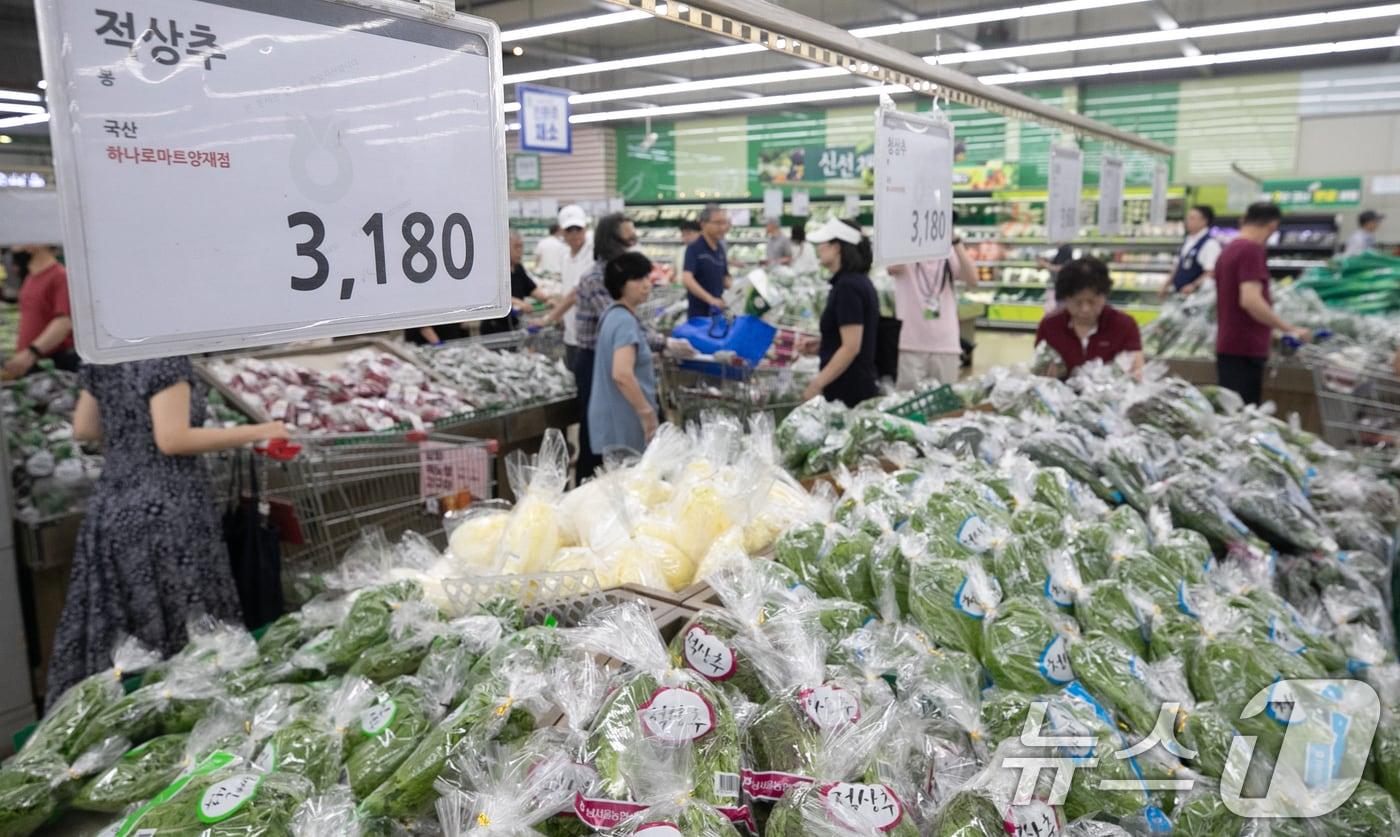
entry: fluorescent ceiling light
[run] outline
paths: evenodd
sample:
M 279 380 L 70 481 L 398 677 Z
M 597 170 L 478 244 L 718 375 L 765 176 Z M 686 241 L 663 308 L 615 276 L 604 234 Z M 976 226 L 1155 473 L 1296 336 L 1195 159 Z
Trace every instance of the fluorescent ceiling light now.
M 49 121 L 50 113 L 44 113 L 27 115 L 4 118 L 0 118 L 0 129 L 41 123 Z
M 1272 48 L 1151 60 L 1092 65 L 1045 70 L 982 76 L 978 80 L 984 83 L 1002 85 L 1092 77 L 1253 61 L 1262 61 L 1336 53 L 1400 47 L 1400 36 L 1383 37 Z
M 858 37 L 880 37 L 979 24 L 984 23 L 1083 11 L 1148 2 L 1148 0 L 1060 0 L 1062 1 L 984 11 L 852 29 L 850 33 Z
M 1340 11 L 1293 15 L 1143 32 L 986 49 L 924 57 L 926 62 L 947 65 L 1103 49 L 1271 31 L 1377 19 L 1400 16 L 1400 2 Z
M 642 10 L 627 10 L 580 18 L 572 19 L 509 30 L 501 32 L 500 39 L 502 43 L 507 43 L 604 27 L 645 19 L 650 19 L 654 16 Z
M 739 45 L 679 51 L 658 55 L 609 60 L 549 69 L 504 75 L 503 84 L 522 83 L 644 67 L 648 67 L 690 61 L 699 61 L 761 52 L 765 52 L 767 48 L 760 44 L 739 44 Z
M 666 106 L 629 109 L 571 116 L 570 121 L 576 124 L 671 116 L 695 113 L 757 109 L 782 105 L 874 97 L 884 94 L 893 94 L 911 92 L 908 87 L 901 85 L 881 85 L 838 90 L 829 90 L 749 98 L 731 99 Z
M 0 101 L 0 112 L 8 113 L 29 114 L 38 114 L 45 113 L 46 109 L 42 105 L 18 104 Z
M 26 102 L 42 102 L 42 96 L 31 92 L 18 91 L 12 90 L 0 90 L 0 100 L 4 100 Z
M 574 95 L 570 97 L 570 104 L 583 104 L 669 95 L 707 90 L 763 85 L 786 82 L 845 76 L 850 74 L 845 68 L 833 67 L 769 72 L 666 84 L 662 84 Z
M 850 33 L 859 37 L 874 37 L 976 24 L 982 22 L 1009 20 L 1144 3 L 1149 0 L 1060 0 L 1053 2 L 1012 7 L 981 12 L 852 29 Z M 584 64 L 506 75 L 503 80 L 505 84 L 537 81 L 690 61 L 699 61 L 768 51 L 762 44 L 739 44 L 733 46 L 691 50 Z M 652 16 L 641 11 L 623 11 L 501 33 L 503 42 L 519 38 L 517 34 L 577 23 L 572 29 L 556 30 L 526 35 L 532 37 L 623 22 Z M 622 15 L 633 15 L 625 20 L 613 20 Z

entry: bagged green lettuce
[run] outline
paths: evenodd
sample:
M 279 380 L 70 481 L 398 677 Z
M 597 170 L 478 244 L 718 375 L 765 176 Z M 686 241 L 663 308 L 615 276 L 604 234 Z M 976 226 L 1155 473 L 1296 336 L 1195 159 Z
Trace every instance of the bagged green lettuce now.
M 1172 820 L 1173 834 L 1182 837 L 1239 837 L 1246 821 L 1229 810 L 1222 799 L 1220 788 L 1216 782 L 1198 778 L 1191 789 L 1180 799 L 1174 811 Z
M 398 678 L 385 685 L 373 704 L 365 708 L 350 730 L 345 763 L 349 785 L 356 798 L 363 799 L 383 783 L 413 751 L 443 713 L 442 706 L 421 681 L 411 675 Z
M 982 639 L 982 624 L 987 615 L 995 610 L 1002 600 L 1001 589 L 994 576 L 987 573 L 977 559 L 963 561 L 931 557 L 912 562 L 910 575 L 909 608 L 912 620 L 936 646 L 979 655 Z
M 187 680 L 201 677 L 219 681 L 225 692 L 232 689 L 232 678 L 258 659 L 257 643 L 241 623 L 220 621 L 206 614 L 190 618 L 185 627 L 188 641 L 178 652 L 166 660 L 151 667 L 142 676 L 142 686 L 148 686 L 168 680 Z
M 1181 745 L 1197 754 L 1191 761 L 1192 767 L 1204 775 L 1217 779 L 1223 775 L 1233 739 L 1237 734 L 1233 721 L 1212 702 L 1201 702 L 1185 715 L 1184 723 L 1178 729 L 1178 740 Z
M 1075 618 L 1085 635 L 1101 634 L 1122 643 L 1138 656 L 1146 656 L 1148 647 L 1148 627 L 1144 622 L 1144 615 L 1128 590 L 1118 580 L 1104 579 L 1084 586 L 1077 595 L 1074 611 Z
M 537 834 L 546 821 L 563 809 L 572 808 L 575 791 L 574 765 L 566 759 L 540 760 L 532 749 L 522 744 L 510 745 L 495 743 L 479 758 L 465 752 L 454 758 L 456 781 L 439 786 L 442 794 L 435 804 L 436 818 L 443 837 Z
M 317 791 L 324 791 L 336 781 L 340 774 L 347 741 L 362 721 L 362 713 L 368 711 L 376 696 L 374 685 L 363 677 L 348 675 L 323 707 L 318 703 L 311 707 L 301 706 L 263 743 L 256 761 L 257 765 L 268 771 L 297 773 L 307 778 Z
M 1145 737 L 1155 729 L 1162 706 L 1174 697 L 1157 686 L 1158 676 L 1141 657 L 1115 639 L 1100 635 L 1092 635 L 1070 645 L 1069 654 L 1074 673 L 1088 690 L 1107 705 L 1140 738 Z M 1183 697 L 1191 698 L 1188 691 Z
M 63 788 L 70 780 L 68 764 L 56 753 L 42 750 L 23 754 L 8 762 L 0 771 L 0 833 L 10 837 L 25 837 L 39 828 L 52 816 L 64 797 Z
M 434 798 L 434 784 L 457 748 L 483 748 L 496 739 L 511 741 L 529 734 L 550 706 L 545 696 L 549 669 L 560 650 L 557 629 L 530 629 L 500 642 L 473 666 L 473 685 L 468 696 L 431 730 L 385 781 L 362 801 L 359 811 L 367 818 L 415 816 L 426 812 Z
M 226 753 L 218 752 L 208 757 L 191 771 L 178 778 L 148 803 L 131 814 L 117 831 L 118 837 L 155 834 L 177 837 L 219 837 L 223 835 L 245 835 L 249 837 L 271 837 L 288 834 L 295 811 L 312 793 L 312 787 L 304 777 L 288 772 L 267 773 L 239 758 Z
M 313 640 L 299 652 L 298 656 L 308 656 L 326 672 L 343 672 L 358 660 L 365 651 L 389 639 L 393 614 L 406 602 L 422 600 L 422 588 L 414 581 L 405 579 L 366 589 L 356 595 L 341 621 L 325 636 Z M 310 661 L 303 658 L 302 667 L 310 667 Z
M 108 706 L 93 717 L 74 744 L 75 752 L 82 752 L 108 738 L 121 736 L 136 745 L 158 735 L 189 732 L 224 692 L 221 681 L 200 671 L 178 670 L 170 673 L 170 679 L 142 686 Z
M 25 743 L 24 750 L 27 754 L 46 750 L 72 760 L 78 756 L 87 726 L 103 711 L 121 699 L 124 694 L 122 679 L 160 661 L 160 654 L 147 648 L 134 638 L 128 637 L 121 641 L 113 651 L 113 668 L 88 676 L 67 690 L 50 706 Z
M 980 789 L 966 789 L 958 792 L 945 803 L 936 816 L 931 833 L 935 837 L 999 837 L 1006 833 L 1002 816 L 995 802 Z
M 774 545 L 773 559 L 792 571 L 806 586 L 822 597 L 829 597 L 833 594 L 826 586 L 820 571 L 822 560 L 836 544 L 838 530 L 834 523 L 811 522 L 792 528 L 782 535 Z
M 1064 547 L 1068 541 L 1068 532 L 1065 526 L 1065 512 L 1041 503 L 1033 501 L 1017 508 L 1011 516 L 1010 527 L 1013 535 L 1028 536 L 1044 549 L 1050 550 Z
M 1100 474 L 1086 445 L 1077 428 L 1067 425 L 1059 425 L 1041 429 L 1020 443 L 1019 452 L 1043 467 L 1058 467 L 1063 469 L 1069 476 L 1090 488 L 1104 502 L 1117 503 L 1122 498 Z
M 1003 688 L 1035 693 L 1060 687 L 1073 681 L 1075 677 L 1069 654 L 1070 635 L 1076 631 L 1073 621 L 1053 612 L 1050 605 L 1026 599 L 1014 599 L 1001 604 L 984 622 L 980 656 L 995 685 Z
M 362 651 L 349 668 L 347 674 L 362 676 L 380 685 L 400 676 L 414 673 L 428 653 L 434 640 L 448 630 L 436 606 L 423 602 L 407 601 L 391 613 L 387 639 Z
M 713 805 L 737 803 L 737 783 L 727 777 L 739 776 L 741 757 L 738 724 L 725 693 L 691 670 L 675 668 L 646 607 L 639 603 L 626 603 L 593 613 L 584 627 L 571 631 L 570 640 L 579 650 L 622 660 L 630 669 L 599 710 L 584 748 L 584 760 L 598 772 L 600 793 L 612 800 L 626 799 L 631 791 L 627 777 L 637 775 L 638 759 L 645 759 L 648 741 L 691 749 L 692 782 L 697 798 Z
M 916 837 L 920 833 L 913 810 L 879 774 L 877 767 L 881 747 L 891 734 L 896 714 L 887 704 L 827 737 L 811 764 L 814 774 L 811 782 L 792 781 L 767 819 L 764 833 L 770 837 L 841 837 L 882 833 L 902 837 Z

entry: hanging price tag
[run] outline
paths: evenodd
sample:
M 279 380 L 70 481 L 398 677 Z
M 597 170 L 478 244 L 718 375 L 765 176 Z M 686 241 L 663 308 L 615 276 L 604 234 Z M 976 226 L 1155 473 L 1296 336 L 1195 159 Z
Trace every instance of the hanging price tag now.
M 1106 236 L 1117 235 L 1121 230 L 1123 201 L 1124 171 L 1122 158 L 1105 154 L 1101 160 L 1098 215 L 1100 233 Z
M 792 215 L 803 218 L 810 216 L 810 192 L 803 190 L 795 190 L 792 194 Z
M 846 195 L 844 199 L 844 218 L 854 220 L 858 218 L 860 211 L 860 199 L 858 195 Z
M 939 112 L 929 116 L 881 108 L 876 113 L 876 171 L 874 191 L 875 233 L 875 259 L 880 265 L 899 264 L 947 257 L 951 249 L 952 227 L 952 201 L 953 127 Z
M 1161 225 L 1166 223 L 1168 194 L 1168 180 L 1169 176 L 1168 167 L 1165 162 L 1157 162 L 1154 167 L 1152 185 L 1152 193 L 1149 210 L 1149 223 L 1153 225 Z
M 1062 244 L 1073 240 L 1078 236 L 1080 199 L 1083 181 L 1082 152 L 1077 146 L 1056 146 L 1051 150 L 1046 213 L 1047 239 L 1052 244 Z
M 784 196 L 781 189 L 767 189 L 764 191 L 763 212 L 765 221 L 780 221 L 783 211 Z
M 38 3 L 40 41 L 48 90 L 77 346 L 87 360 L 105 363 L 504 316 L 509 310 L 506 154 L 497 26 L 488 20 L 438 11 L 430 5 L 359 0 L 218 0 L 144 0 L 134 13 L 68 0 Z

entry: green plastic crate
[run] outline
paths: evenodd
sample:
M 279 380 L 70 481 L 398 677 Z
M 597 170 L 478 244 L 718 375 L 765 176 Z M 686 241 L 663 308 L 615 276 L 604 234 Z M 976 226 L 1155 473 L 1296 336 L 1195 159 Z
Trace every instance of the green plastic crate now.
M 908 400 L 888 409 L 889 413 L 913 421 L 926 424 L 929 419 L 966 407 L 964 401 L 950 386 L 945 384 L 934 389 L 921 392 Z

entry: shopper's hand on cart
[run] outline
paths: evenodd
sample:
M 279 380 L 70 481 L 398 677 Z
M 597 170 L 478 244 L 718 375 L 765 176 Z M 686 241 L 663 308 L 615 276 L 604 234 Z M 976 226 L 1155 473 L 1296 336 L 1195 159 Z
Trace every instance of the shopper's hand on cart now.
M 808 383 L 803 392 L 802 399 L 804 403 L 816 398 L 822 394 L 821 388 L 815 378 Z

